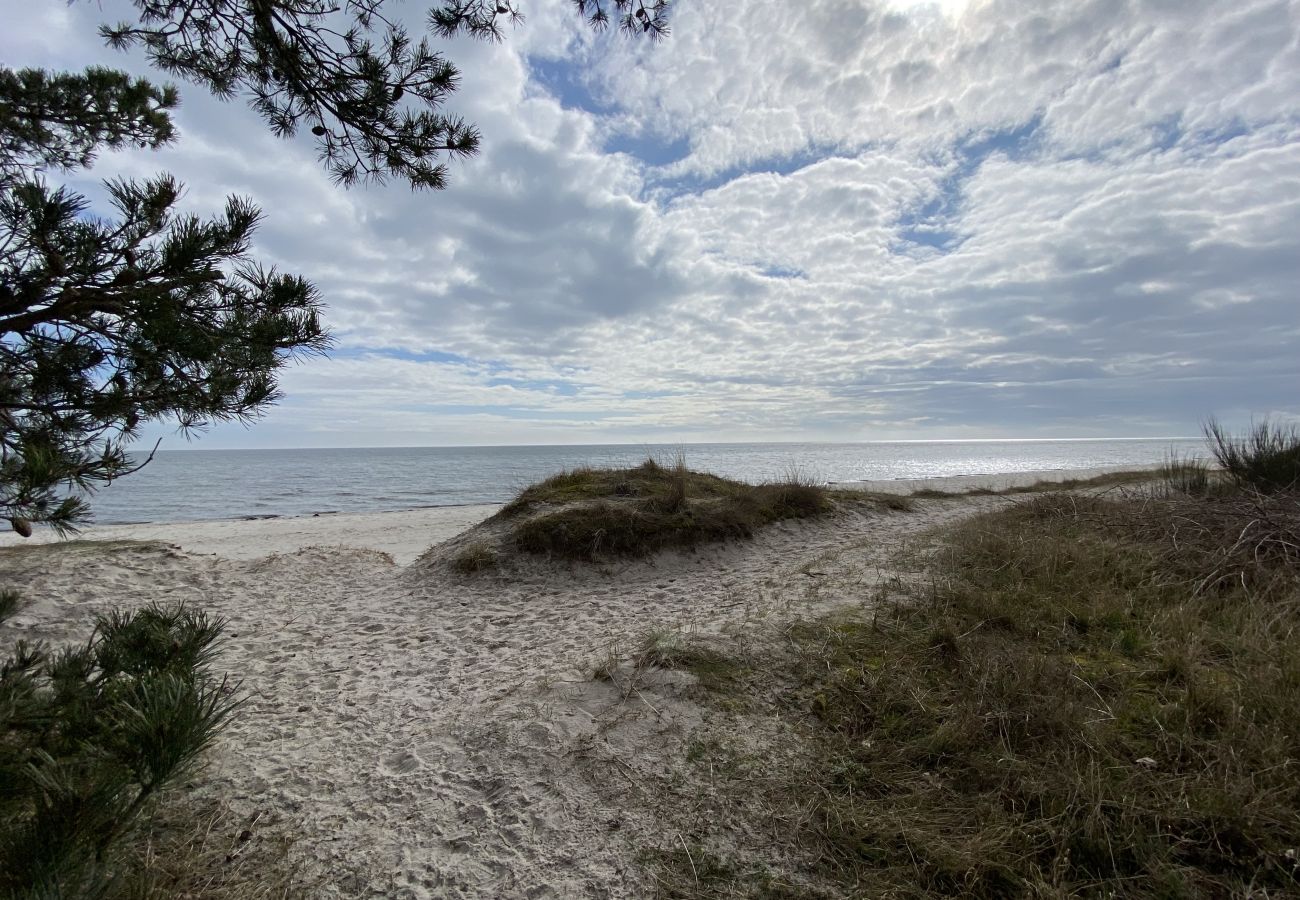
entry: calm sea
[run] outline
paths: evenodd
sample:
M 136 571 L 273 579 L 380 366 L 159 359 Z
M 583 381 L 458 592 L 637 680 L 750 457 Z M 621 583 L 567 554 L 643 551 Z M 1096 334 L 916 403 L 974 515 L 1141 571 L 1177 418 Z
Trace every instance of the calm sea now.
M 90 501 L 100 524 L 300 515 L 329 512 L 378 512 L 413 508 L 503 502 L 526 486 L 557 471 L 583 465 L 634 466 L 650 456 L 671 462 L 681 452 L 689 467 L 756 483 L 785 476 L 793 471 L 823 482 L 835 482 L 1152 464 L 1162 461 L 1172 450 L 1185 455 L 1203 450 L 1201 439 L 1134 440 L 723 444 L 538 446 L 367 449 L 159 451 L 149 466 L 98 491 Z

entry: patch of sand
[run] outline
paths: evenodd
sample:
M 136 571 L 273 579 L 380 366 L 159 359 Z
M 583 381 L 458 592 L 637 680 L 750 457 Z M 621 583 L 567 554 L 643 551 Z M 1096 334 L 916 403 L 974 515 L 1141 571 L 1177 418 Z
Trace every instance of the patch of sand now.
M 390 555 L 401 566 L 409 563 L 435 543 L 442 542 L 471 527 L 500 509 L 499 505 L 472 505 L 451 507 L 424 508 L 398 512 L 363 514 L 323 514 L 308 516 L 123 525 L 89 526 L 73 540 L 96 542 L 127 541 L 159 541 L 176 546 L 192 554 L 210 554 L 232 559 L 255 559 L 275 553 L 286 553 L 312 546 L 369 549 Z M 0 547 L 61 542 L 60 538 L 48 529 L 40 529 L 26 541 L 12 532 L 0 532 Z

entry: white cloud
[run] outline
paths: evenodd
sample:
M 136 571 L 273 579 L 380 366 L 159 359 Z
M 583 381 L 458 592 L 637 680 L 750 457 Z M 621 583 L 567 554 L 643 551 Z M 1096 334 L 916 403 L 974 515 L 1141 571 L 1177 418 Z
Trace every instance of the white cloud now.
M 1291 409 L 1300 368 L 1293 351 L 1300 328 L 1293 289 L 1300 271 L 1300 2 L 1134 0 L 974 0 L 963 8 L 837 0 L 797 5 L 761 0 L 736 7 L 681 3 L 670 39 L 656 46 L 583 31 L 563 0 L 537 0 L 523 29 L 499 46 L 456 42 L 448 52 L 466 74 L 452 105 L 484 131 L 484 153 L 454 170 L 450 191 L 413 195 L 399 186 L 342 192 L 318 169 L 308 143 L 275 141 L 246 109 L 185 88 L 181 143 L 163 153 L 114 155 L 91 174 L 175 172 L 188 184 L 187 205 L 211 211 L 228 192 L 253 195 L 268 215 L 257 246 L 260 256 L 319 282 L 342 352 L 287 373 L 285 403 L 253 432 L 218 432 L 214 443 L 461 443 L 954 434 L 1191 432 L 1202 415 Z M 10 63 L 79 65 L 107 54 L 86 40 L 99 11 L 75 5 L 64 22 L 32 17 L 0 45 Z M 610 107 L 584 111 L 538 76 L 541 57 L 579 81 L 575 61 L 588 65 L 587 88 Z M 680 141 L 686 157 L 667 166 L 604 150 L 608 141 L 632 137 L 650 147 Z M 68 30 L 67 52 L 25 38 L 49 28 Z

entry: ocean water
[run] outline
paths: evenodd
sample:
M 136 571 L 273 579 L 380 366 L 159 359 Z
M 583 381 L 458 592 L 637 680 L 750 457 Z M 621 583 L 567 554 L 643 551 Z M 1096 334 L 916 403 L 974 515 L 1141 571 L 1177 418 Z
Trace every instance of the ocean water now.
M 564 469 L 585 465 L 636 466 L 650 456 L 672 463 L 681 452 L 690 468 L 753 482 L 782 478 L 793 471 L 824 483 L 1151 464 L 1160 462 L 1172 451 L 1185 455 L 1203 452 L 1201 439 L 1147 439 L 1133 440 L 616 445 L 277 450 L 161 450 L 144 469 L 102 488 L 89 499 L 98 524 L 306 515 L 330 512 L 378 512 L 425 507 L 504 502 L 528 485 Z

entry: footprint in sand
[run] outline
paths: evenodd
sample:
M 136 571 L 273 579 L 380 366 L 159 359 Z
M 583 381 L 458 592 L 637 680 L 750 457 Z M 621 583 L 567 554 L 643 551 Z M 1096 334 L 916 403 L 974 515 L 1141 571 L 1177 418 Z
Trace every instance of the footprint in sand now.
M 413 752 L 409 750 L 401 750 L 390 754 L 381 761 L 381 770 L 388 775 L 396 776 L 409 775 L 423 766 L 423 761 Z

